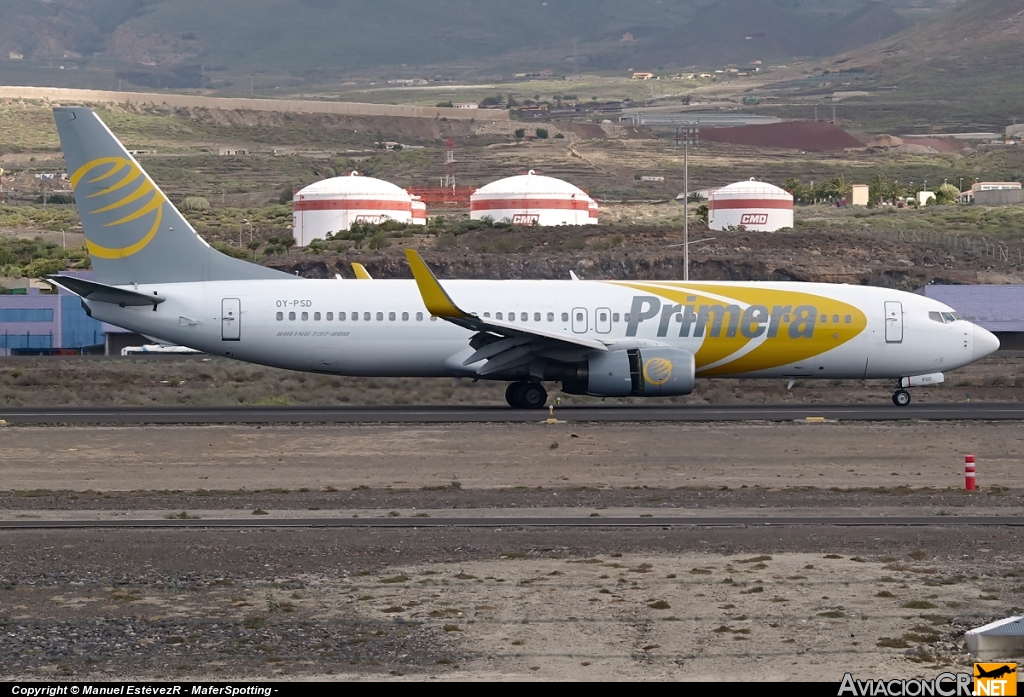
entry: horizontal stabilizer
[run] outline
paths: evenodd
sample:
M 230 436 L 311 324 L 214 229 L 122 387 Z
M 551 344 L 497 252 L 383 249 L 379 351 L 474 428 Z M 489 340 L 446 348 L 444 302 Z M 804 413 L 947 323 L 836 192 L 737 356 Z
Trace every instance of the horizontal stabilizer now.
M 116 304 L 122 307 L 129 306 L 143 306 L 150 305 L 155 306 L 165 301 L 165 297 L 154 294 L 149 295 L 75 277 L 55 275 L 47 277 L 50 281 L 88 300 Z

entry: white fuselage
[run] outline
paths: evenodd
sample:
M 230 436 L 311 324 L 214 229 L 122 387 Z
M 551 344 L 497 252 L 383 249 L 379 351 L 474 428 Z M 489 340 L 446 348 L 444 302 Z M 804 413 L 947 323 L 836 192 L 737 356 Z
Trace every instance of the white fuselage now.
M 936 313 L 951 313 L 949 306 L 916 294 L 873 287 L 803 283 L 660 282 L 455 280 L 442 283 L 455 304 L 469 313 L 543 331 L 600 341 L 611 349 L 661 345 L 695 353 L 697 376 L 851 378 L 896 378 L 948 371 L 975 361 L 999 347 L 992 334 L 966 321 L 934 319 Z M 167 298 L 153 309 L 86 301 L 94 317 L 160 340 L 255 363 L 297 370 L 360 376 L 475 376 L 474 367 L 463 365 L 473 332 L 429 315 L 414 280 L 242 280 L 130 286 L 129 290 Z M 713 329 L 710 321 L 693 321 L 717 297 L 726 313 Z M 779 297 L 800 297 L 804 301 L 779 301 Z

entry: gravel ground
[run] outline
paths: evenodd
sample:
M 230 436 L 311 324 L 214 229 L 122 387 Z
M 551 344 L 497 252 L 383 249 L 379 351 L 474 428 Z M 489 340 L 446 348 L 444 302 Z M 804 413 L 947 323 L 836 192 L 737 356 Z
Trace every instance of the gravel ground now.
M 1024 608 L 1023 530 L 1011 527 L 955 527 L 957 515 L 1020 515 L 1024 509 L 1018 452 L 1024 432 L 1017 423 L 821 423 L 817 424 L 407 425 L 146 427 L 9 427 L 2 430 L 0 519 L 251 516 L 258 509 L 276 516 L 643 515 L 950 515 L 951 525 L 938 527 L 779 527 L 527 528 L 506 522 L 495 528 L 407 528 L 0 530 L 0 679 L 558 679 L 628 680 L 716 679 L 723 664 L 743 663 L 742 679 L 839 680 L 847 670 L 859 677 L 910 677 L 969 666 L 962 632 Z M 962 452 L 978 455 L 981 492 L 962 492 Z

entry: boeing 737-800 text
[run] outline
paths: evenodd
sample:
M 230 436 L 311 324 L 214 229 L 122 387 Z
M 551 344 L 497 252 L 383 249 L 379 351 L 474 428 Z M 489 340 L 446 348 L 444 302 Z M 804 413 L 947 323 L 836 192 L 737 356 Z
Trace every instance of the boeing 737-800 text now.
M 303 371 L 356 376 L 432 376 L 509 381 L 506 398 L 513 407 L 539 408 L 547 402 L 543 381 L 559 381 L 566 393 L 605 396 L 666 396 L 690 394 L 697 377 L 864 379 L 889 378 L 897 382 L 892 401 L 903 406 L 911 400 L 905 387 L 942 381 L 942 373 L 982 358 L 998 349 L 998 340 L 987 331 L 959 318 L 950 307 L 920 295 L 881 288 L 794 282 L 524 281 L 437 280 L 417 253 L 406 251 L 414 280 L 306 280 L 224 255 L 205 243 L 91 109 L 56 108 L 54 113 L 95 274 L 94 282 L 58 274 L 51 280 L 78 294 L 92 317 L 168 342 L 245 361 Z

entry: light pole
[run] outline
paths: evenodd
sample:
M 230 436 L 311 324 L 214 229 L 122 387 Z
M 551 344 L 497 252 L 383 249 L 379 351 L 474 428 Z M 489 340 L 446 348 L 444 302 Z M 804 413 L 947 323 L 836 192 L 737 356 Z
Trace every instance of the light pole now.
M 684 238 L 683 246 L 684 252 L 684 268 L 683 281 L 689 281 L 688 213 L 689 207 L 688 174 L 688 149 L 691 144 L 697 150 L 699 139 L 699 120 L 692 122 L 684 122 L 676 128 L 674 143 L 677 148 L 682 144 L 684 151 Z

